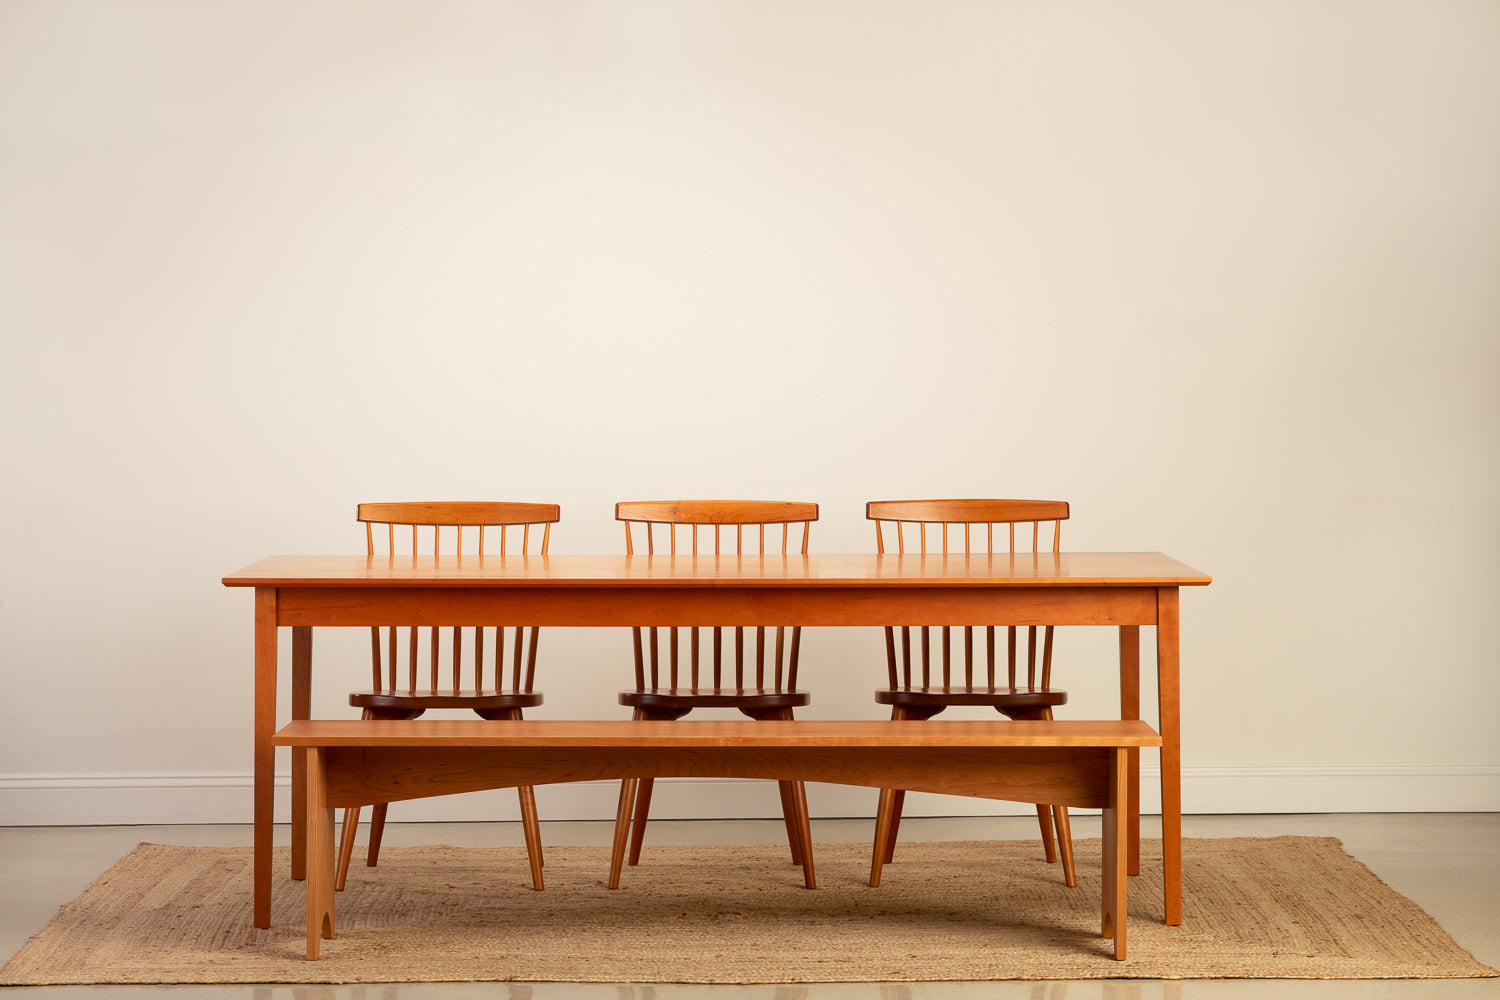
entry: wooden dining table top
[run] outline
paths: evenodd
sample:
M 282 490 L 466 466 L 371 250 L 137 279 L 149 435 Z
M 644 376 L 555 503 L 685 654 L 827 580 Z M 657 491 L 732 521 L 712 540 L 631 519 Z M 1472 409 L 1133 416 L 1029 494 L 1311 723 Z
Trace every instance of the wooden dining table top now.
M 1212 578 L 1159 552 L 1071 552 L 1056 554 L 830 554 L 795 556 L 657 554 L 653 555 L 447 556 L 282 555 L 266 557 L 222 579 L 228 587 L 426 587 L 588 587 L 592 588 L 669 587 L 956 587 L 1205 586 Z

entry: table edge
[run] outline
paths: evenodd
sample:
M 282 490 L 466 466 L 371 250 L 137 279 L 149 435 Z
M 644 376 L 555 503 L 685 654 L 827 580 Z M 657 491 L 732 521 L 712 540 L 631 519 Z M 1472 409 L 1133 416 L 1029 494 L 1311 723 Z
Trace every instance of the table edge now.
M 441 575 L 367 576 L 334 573 L 280 574 L 260 569 L 265 563 L 290 558 L 368 560 L 358 556 L 270 556 L 220 579 L 227 588 L 389 588 L 428 589 L 439 588 L 616 589 L 646 586 L 675 589 L 737 589 L 790 588 L 804 589 L 975 588 L 1158 587 L 1208 586 L 1214 579 L 1160 552 L 1109 552 L 1105 553 L 1064 553 L 1070 556 L 1151 556 L 1169 560 L 1184 571 L 1159 575 L 1123 573 L 1119 575 L 1097 573 L 1077 576 L 900 576 L 896 575 L 760 576 L 712 576 L 590 575 L 566 575 L 566 563 L 573 559 L 643 559 L 638 556 L 553 556 L 540 559 L 561 563 L 563 576 L 526 575 L 506 576 Z M 802 557 L 767 557 L 774 561 L 795 562 L 820 556 Z M 869 554 L 828 553 L 833 557 L 852 556 L 882 558 Z

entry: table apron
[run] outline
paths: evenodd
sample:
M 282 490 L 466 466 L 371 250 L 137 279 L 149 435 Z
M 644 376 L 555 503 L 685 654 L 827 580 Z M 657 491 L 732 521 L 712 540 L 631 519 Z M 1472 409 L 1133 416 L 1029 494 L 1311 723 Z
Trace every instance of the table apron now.
M 678 587 L 646 586 L 639 588 L 562 587 L 277 587 L 276 622 L 281 626 L 442 625 L 661 626 L 1098 625 L 1153 625 L 1157 623 L 1158 588 L 1150 586 L 1007 587 Z

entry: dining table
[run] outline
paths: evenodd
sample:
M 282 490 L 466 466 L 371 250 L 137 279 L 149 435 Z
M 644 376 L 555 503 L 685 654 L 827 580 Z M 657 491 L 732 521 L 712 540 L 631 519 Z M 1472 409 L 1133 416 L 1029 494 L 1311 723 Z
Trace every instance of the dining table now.
M 254 592 L 253 807 L 253 925 L 270 927 L 275 786 L 279 630 L 290 629 L 290 718 L 311 718 L 313 628 L 390 625 L 597 627 L 652 626 L 829 627 L 1039 625 L 1108 627 L 1118 629 L 1119 719 L 1141 720 L 1141 626 L 1155 628 L 1165 923 L 1182 923 L 1180 652 L 1179 588 L 1209 585 L 1211 577 L 1158 552 L 1077 552 L 1032 554 L 612 555 L 488 556 L 470 555 L 272 555 L 222 578 L 223 585 Z M 305 751 L 292 750 L 292 878 L 305 878 Z M 1140 872 L 1140 750 L 1131 750 L 1128 834 L 1129 873 Z

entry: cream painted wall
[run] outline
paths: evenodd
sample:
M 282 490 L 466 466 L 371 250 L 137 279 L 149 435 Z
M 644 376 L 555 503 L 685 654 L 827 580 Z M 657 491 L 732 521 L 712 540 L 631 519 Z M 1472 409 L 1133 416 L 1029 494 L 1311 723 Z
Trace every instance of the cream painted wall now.
M 218 579 L 268 553 L 359 551 L 352 508 L 362 499 L 519 498 L 561 503 L 555 552 L 616 551 L 615 499 L 750 496 L 819 500 L 818 550 L 867 549 L 866 499 L 918 495 L 1040 496 L 1071 499 L 1070 548 L 1163 550 L 1217 578 L 1183 599 L 1188 810 L 1500 809 L 1500 573 L 1500 290 L 1500 6 L 1494 3 L 832 2 L 211 3 L 0 0 L 0 414 L 4 416 L 0 593 L 0 823 L 248 820 L 250 599 Z M 558 631 L 546 639 L 544 717 L 614 717 L 629 641 L 617 632 Z M 806 642 L 816 716 L 876 717 L 879 636 L 826 630 Z M 1075 718 L 1111 711 L 1111 636 L 1080 632 L 1060 640 Z M 335 716 L 362 669 L 358 642 L 319 635 L 318 711 Z M 688 815 L 769 814 L 775 802 L 711 785 L 679 786 L 658 808 Z M 613 791 L 585 785 L 543 800 L 549 816 L 609 814 Z M 509 798 L 429 803 L 427 816 L 506 815 Z M 821 788 L 815 811 L 868 812 L 865 798 Z M 921 807 L 950 813 L 985 807 L 950 798 Z

